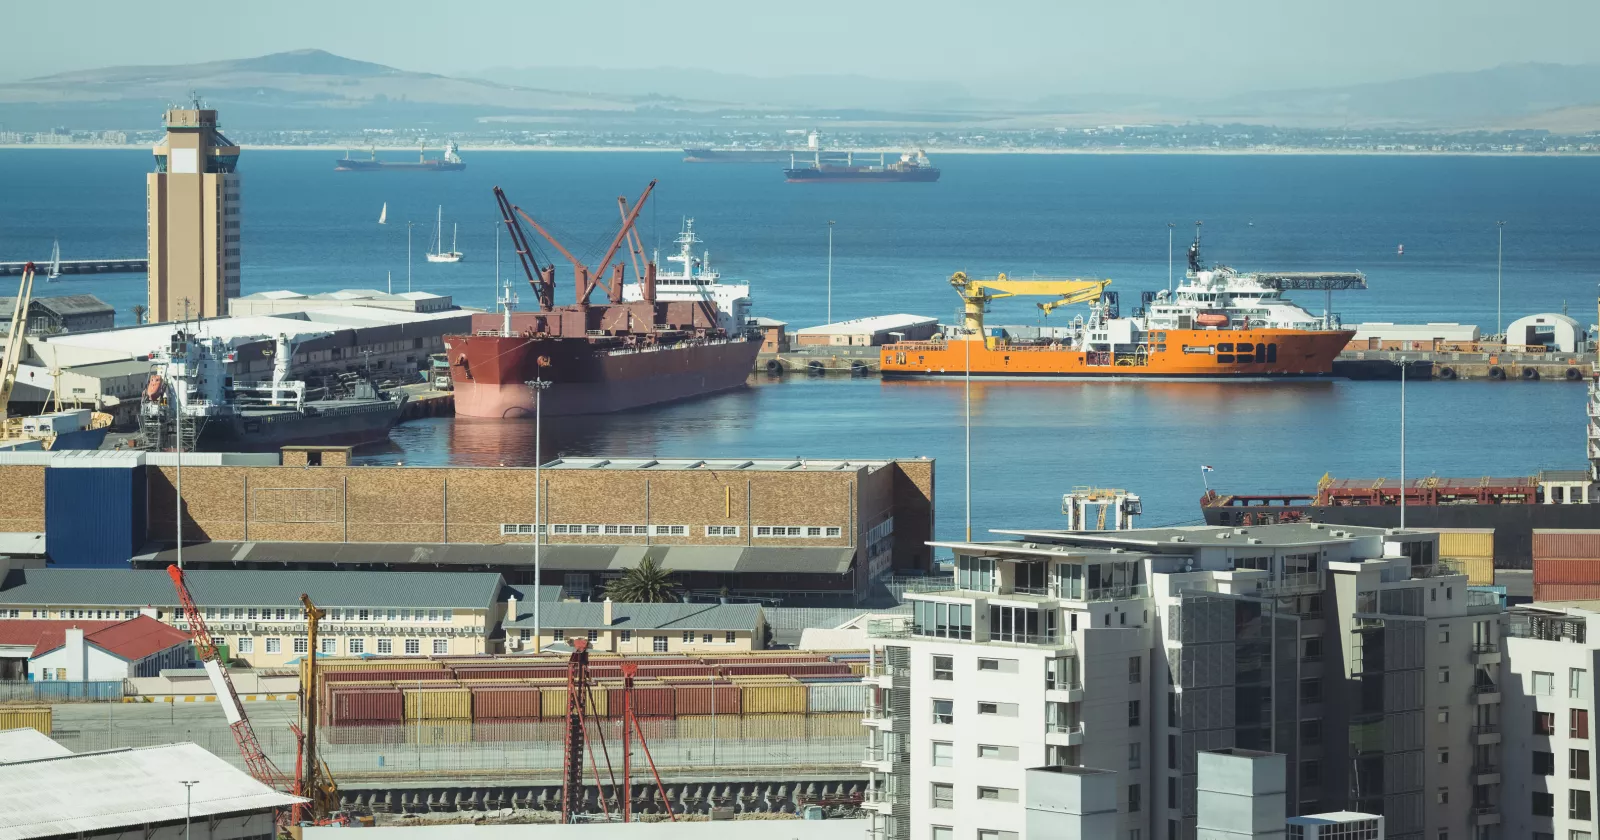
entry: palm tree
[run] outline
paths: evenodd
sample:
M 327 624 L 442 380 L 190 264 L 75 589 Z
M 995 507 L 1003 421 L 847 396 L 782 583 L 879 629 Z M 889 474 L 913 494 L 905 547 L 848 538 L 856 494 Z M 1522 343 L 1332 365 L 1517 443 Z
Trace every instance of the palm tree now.
M 653 559 L 647 557 L 637 567 L 627 570 L 622 576 L 611 581 L 606 586 L 606 593 L 613 601 L 631 603 L 665 603 L 677 601 L 673 594 L 677 583 L 670 572 L 664 569 Z

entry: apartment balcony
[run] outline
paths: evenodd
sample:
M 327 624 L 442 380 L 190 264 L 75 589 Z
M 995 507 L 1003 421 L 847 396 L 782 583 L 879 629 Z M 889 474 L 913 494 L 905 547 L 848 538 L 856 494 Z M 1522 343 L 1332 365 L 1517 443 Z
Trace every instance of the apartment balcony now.
M 1310 572 L 1306 573 L 1286 573 L 1276 580 L 1260 580 L 1257 584 L 1257 591 L 1260 595 L 1282 597 L 1321 592 L 1323 588 L 1323 578 L 1321 572 Z
M 1502 742 L 1502 736 L 1499 724 L 1480 724 L 1472 727 L 1474 745 L 1485 745 L 1498 744 Z
M 1100 602 L 1149 598 L 1150 592 L 1148 584 L 1125 585 L 1113 586 L 1085 589 L 1083 602 Z
M 1081 682 L 1066 682 L 1062 681 L 1052 682 L 1047 680 L 1045 698 L 1047 702 L 1066 703 L 1082 702 L 1084 695 L 1084 688 Z
M 1474 778 L 1474 784 L 1480 786 L 1501 784 L 1501 772 L 1498 764 L 1477 764 L 1472 767 L 1472 774 Z
M 1501 691 L 1499 685 L 1489 684 L 1477 684 L 1472 687 L 1473 701 L 1477 705 L 1501 704 Z
M 1084 727 L 1082 721 L 1073 723 L 1049 723 L 1046 728 L 1045 741 L 1046 745 L 1063 746 L 1079 746 L 1083 743 L 1084 735 Z
M 903 675 L 908 669 L 888 664 L 880 658 L 874 661 L 869 669 L 868 673 L 863 676 L 863 682 L 886 689 L 892 688 L 893 679 Z
M 1075 637 L 1070 633 L 1065 632 L 1043 633 L 991 632 L 987 644 L 1005 646 L 1020 646 L 1054 648 L 1075 648 Z
M 869 706 L 865 711 L 862 722 L 864 726 L 871 727 L 885 731 L 889 730 L 892 726 L 894 717 L 890 709 L 880 706 Z
M 1499 805 L 1481 805 L 1473 807 L 1474 822 L 1475 826 L 1486 826 L 1499 825 L 1501 821 L 1500 809 Z
M 1485 666 L 1502 664 L 1503 655 L 1499 645 L 1495 643 L 1478 643 L 1473 645 L 1469 655 L 1471 664 L 1478 666 Z
M 907 638 L 911 636 L 912 620 L 910 616 L 879 619 L 869 619 L 867 623 L 867 632 L 869 637 L 876 638 L 892 638 L 896 639 Z
M 893 794 L 880 787 L 869 787 L 863 792 L 862 808 L 868 811 L 880 814 L 888 815 L 892 813 L 894 798 Z
M 862 766 L 867 769 L 875 772 L 887 774 L 893 772 L 893 764 L 898 754 L 884 746 L 870 746 L 865 748 Z

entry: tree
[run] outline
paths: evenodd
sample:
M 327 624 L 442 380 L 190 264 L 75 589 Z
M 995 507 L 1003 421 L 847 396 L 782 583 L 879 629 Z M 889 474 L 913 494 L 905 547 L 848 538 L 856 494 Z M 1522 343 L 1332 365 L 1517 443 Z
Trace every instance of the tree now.
M 664 569 L 653 559 L 647 557 L 637 567 L 627 570 L 622 576 L 611 581 L 606 586 L 606 594 L 614 601 L 632 603 L 665 603 L 677 601 L 673 594 L 678 584 L 671 573 Z

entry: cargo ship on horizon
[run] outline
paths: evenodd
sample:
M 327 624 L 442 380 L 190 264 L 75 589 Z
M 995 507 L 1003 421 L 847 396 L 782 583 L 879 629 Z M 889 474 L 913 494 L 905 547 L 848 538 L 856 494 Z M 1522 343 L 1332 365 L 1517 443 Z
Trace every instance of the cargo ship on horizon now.
M 608 413 L 693 398 L 744 387 L 761 343 L 747 328 L 750 301 L 746 284 L 722 284 L 707 255 L 693 253 L 699 241 L 689 219 L 678 237 L 679 253 L 666 259 L 682 264 L 678 270 L 657 273 L 658 257 L 647 255 L 632 225 L 655 184 L 651 181 L 596 268 L 588 269 L 496 187 L 500 208 L 538 303 L 538 311 L 518 313 L 508 284 L 500 302 L 502 313 L 474 315 L 472 334 L 444 338 L 457 417 L 497 418 L 533 417 L 536 407 L 531 381 L 549 382 L 539 410 L 552 416 Z M 535 260 L 518 217 L 526 221 L 574 264 L 577 304 L 554 307 L 554 266 L 540 266 Z M 624 262 L 609 265 L 624 241 L 640 276 L 636 283 L 624 283 Z M 607 294 L 607 303 L 592 305 L 587 301 L 598 284 Z
M 977 279 L 958 272 L 949 280 L 964 302 L 964 324 L 947 329 L 943 339 L 883 345 L 879 366 L 885 379 L 973 377 L 1028 379 L 1072 378 L 1093 379 L 1134 378 L 1264 379 L 1331 375 L 1333 360 L 1354 335 L 1330 312 L 1317 317 L 1283 297 L 1283 289 L 1365 289 L 1365 277 L 1359 273 L 1242 273 L 1226 266 L 1201 267 L 1198 237 L 1189 252 L 1189 272 L 1174 292 L 1144 293 L 1141 307 L 1130 317 L 1121 317 L 1118 294 L 1105 289 L 1111 280 L 1047 280 Z M 1076 316 L 1057 336 L 1036 340 L 1013 340 L 986 330 L 982 319 L 992 300 L 1016 296 L 1038 296 L 1052 298 L 1038 307 L 1047 315 L 1060 306 L 1089 303 L 1088 317 Z
M 381 160 L 376 157 L 375 147 L 369 151 L 369 158 L 365 160 L 351 157 L 347 151 L 345 157 L 336 161 L 335 171 L 463 171 L 466 167 L 459 154 L 458 147 L 454 141 L 447 141 L 442 157 L 430 159 L 426 157 L 425 149 L 419 149 L 419 157 L 417 161 L 393 161 Z
M 866 156 L 857 152 L 830 153 L 814 152 L 810 162 L 802 161 L 796 156 L 791 156 L 790 166 L 784 172 L 786 181 L 791 183 L 858 182 L 910 182 L 929 183 L 938 181 L 941 173 L 928 159 L 923 151 L 902 153 L 897 161 L 889 162 L 886 154 L 878 153 L 876 162 L 856 163 L 857 156 Z
M 706 147 L 684 148 L 684 162 L 701 163 L 740 163 L 745 164 L 762 163 L 766 164 L 790 162 L 795 154 L 813 153 L 821 150 L 821 134 L 815 130 L 807 133 L 807 145 L 803 148 L 782 148 L 772 149 L 739 147 L 717 148 Z

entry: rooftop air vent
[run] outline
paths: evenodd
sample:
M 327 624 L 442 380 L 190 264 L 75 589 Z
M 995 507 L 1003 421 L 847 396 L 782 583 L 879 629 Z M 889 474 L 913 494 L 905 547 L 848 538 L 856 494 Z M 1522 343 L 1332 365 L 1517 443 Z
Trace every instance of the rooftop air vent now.
M 1243 528 L 1235 528 L 1233 531 L 1234 534 L 1243 535 L 1248 533 L 1247 529 Z
M 1216 535 L 1218 539 L 1227 539 L 1231 538 L 1232 534 L 1225 532 Z
M 1171 542 L 1178 543 L 1186 542 L 1186 538 L 1182 535 L 1175 535 L 1171 537 Z
M 1256 545 L 1260 545 L 1263 541 L 1258 538 L 1248 538 L 1247 540 L 1248 544 Z

